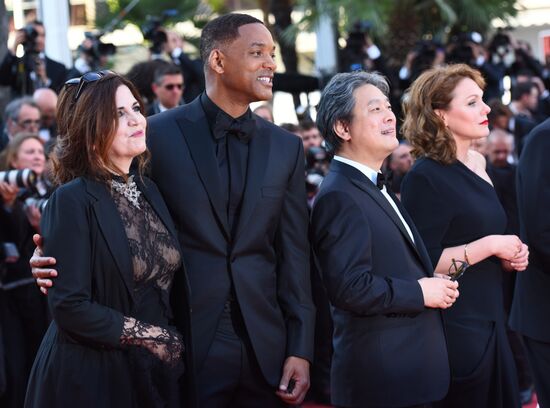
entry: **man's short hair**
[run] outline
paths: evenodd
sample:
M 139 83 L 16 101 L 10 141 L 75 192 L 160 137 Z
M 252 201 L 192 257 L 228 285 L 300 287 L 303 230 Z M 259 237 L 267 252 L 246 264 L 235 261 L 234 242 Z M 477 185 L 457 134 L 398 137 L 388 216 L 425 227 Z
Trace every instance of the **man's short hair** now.
M 10 119 L 15 122 L 18 122 L 19 116 L 22 106 L 27 105 L 31 106 L 39 110 L 40 110 L 38 106 L 31 96 L 27 96 L 18 98 L 11 101 L 6 107 L 4 113 L 4 122 Z
M 157 85 L 161 85 L 161 84 L 163 80 L 166 75 L 183 75 L 182 70 L 177 65 L 169 63 L 170 64 L 162 65 L 158 67 L 157 67 L 154 73 L 154 81 Z
M 355 90 L 365 85 L 371 85 L 377 87 L 384 95 L 389 96 L 389 86 L 386 80 L 381 74 L 361 71 L 336 74 L 329 82 L 324 89 L 321 96 L 316 119 L 318 129 L 325 140 L 325 144 L 330 152 L 338 152 L 342 144 L 342 140 L 336 133 L 334 128 L 338 122 L 351 123 L 353 111 L 356 103 L 354 94 Z
M 518 101 L 525 95 L 529 95 L 534 87 L 538 89 L 537 85 L 534 83 L 529 81 L 527 82 L 522 82 L 518 83 L 512 88 L 512 92 L 511 99 L 514 101 Z
M 313 120 L 309 119 L 305 119 L 298 122 L 301 129 L 307 131 L 317 127 L 316 123 Z
M 202 31 L 200 43 L 200 56 L 206 67 L 208 63 L 208 59 L 212 50 L 221 46 L 228 44 L 238 38 L 239 34 L 238 30 L 241 26 L 249 24 L 264 24 L 261 20 L 246 14 L 234 13 L 223 15 L 209 22 Z

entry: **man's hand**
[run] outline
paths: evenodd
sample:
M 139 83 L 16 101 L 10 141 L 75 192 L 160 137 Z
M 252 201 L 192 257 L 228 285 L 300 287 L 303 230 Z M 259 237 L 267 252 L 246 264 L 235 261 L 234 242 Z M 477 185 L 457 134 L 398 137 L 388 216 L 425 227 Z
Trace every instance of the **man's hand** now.
M 279 389 L 276 393 L 287 404 L 297 405 L 302 402 L 310 386 L 309 371 L 309 363 L 307 360 L 297 357 L 291 356 L 286 359 L 283 369 L 283 374 L 280 382 Z
M 0 181 L 0 195 L 2 199 L 4 206 L 11 208 L 15 202 L 17 195 L 20 189 L 16 186 L 11 185 L 6 182 Z
M 51 257 L 44 257 L 42 250 L 42 237 L 37 234 L 33 234 L 33 240 L 37 247 L 35 249 L 32 257 L 29 262 L 32 269 L 32 274 L 35 279 L 37 284 L 42 292 L 47 295 L 47 288 L 52 287 L 53 283 L 51 279 L 57 276 L 57 271 L 54 269 L 46 268 L 47 266 L 54 265 L 56 262 L 55 258 Z
M 417 281 L 421 287 L 424 299 L 425 307 L 446 309 L 451 306 L 455 302 L 459 295 L 458 286 L 458 282 L 449 279 L 438 277 L 431 278 L 423 278 Z

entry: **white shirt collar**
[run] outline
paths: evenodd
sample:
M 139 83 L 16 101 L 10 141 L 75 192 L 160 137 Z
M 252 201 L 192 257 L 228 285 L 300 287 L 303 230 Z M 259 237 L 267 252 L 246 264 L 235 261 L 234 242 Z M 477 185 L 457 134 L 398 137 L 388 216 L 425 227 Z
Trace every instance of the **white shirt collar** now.
M 357 169 L 376 185 L 377 183 L 377 176 L 379 172 L 363 164 L 350 159 L 345 158 L 341 156 L 335 155 L 333 159 L 344 163 L 349 165 Z

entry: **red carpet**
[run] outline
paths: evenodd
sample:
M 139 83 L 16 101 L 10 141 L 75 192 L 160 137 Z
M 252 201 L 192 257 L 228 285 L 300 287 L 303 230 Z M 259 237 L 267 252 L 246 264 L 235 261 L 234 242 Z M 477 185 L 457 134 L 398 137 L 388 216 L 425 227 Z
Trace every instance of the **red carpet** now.
M 312 403 L 306 403 L 301 406 L 304 408 L 331 408 L 331 406 L 325 405 L 320 405 Z M 536 408 L 537 406 L 537 401 L 535 393 L 531 402 L 532 403 L 525 405 L 523 405 L 523 408 Z

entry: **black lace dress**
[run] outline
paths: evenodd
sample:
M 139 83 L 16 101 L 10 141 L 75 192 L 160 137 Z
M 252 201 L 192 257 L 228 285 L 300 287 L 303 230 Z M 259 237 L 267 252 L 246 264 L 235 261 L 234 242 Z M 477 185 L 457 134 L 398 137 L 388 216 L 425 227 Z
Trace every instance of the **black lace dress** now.
M 168 406 L 179 407 L 178 394 L 178 378 L 183 372 L 183 364 L 182 360 L 183 344 L 181 336 L 174 328 L 169 326 L 172 316 L 169 301 L 169 294 L 175 271 L 181 266 L 181 257 L 176 244 L 166 228 L 150 205 L 135 187 L 133 195 L 126 192 L 129 185 L 136 185 L 130 178 L 128 185 L 120 178 L 114 178 L 112 193 L 125 229 L 132 257 L 134 282 L 134 309 L 131 316 L 124 316 L 124 326 L 121 338 L 121 344 L 128 346 L 132 367 L 132 373 L 140 403 L 147 407 Z
M 105 407 L 182 408 L 180 384 L 184 371 L 184 342 L 180 333 L 172 326 L 173 318 L 169 298 L 176 273 L 184 273 L 176 236 L 173 227 L 162 222 L 170 222 L 168 212 L 156 187 L 149 181 L 135 183 L 116 178 L 111 186 L 85 178 L 79 178 L 59 187 L 50 199 L 42 217 L 45 255 L 55 257 L 58 276 L 48 294 L 48 302 L 54 319 L 43 339 L 31 372 L 24 407 L 71 407 L 86 408 Z

